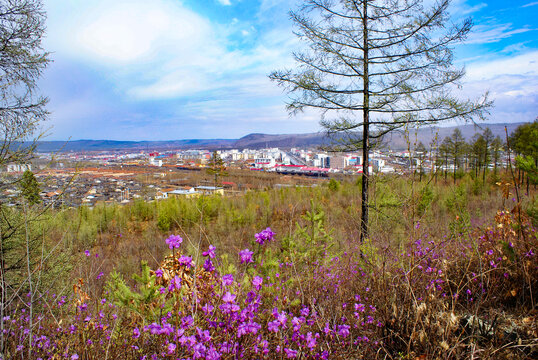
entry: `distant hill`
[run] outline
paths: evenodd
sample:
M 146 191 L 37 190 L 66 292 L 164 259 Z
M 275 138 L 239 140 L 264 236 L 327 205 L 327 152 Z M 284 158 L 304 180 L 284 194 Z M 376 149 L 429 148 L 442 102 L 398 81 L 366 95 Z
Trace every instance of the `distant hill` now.
M 125 141 L 103 140 L 85 140 L 63 141 L 38 141 L 37 152 L 67 152 L 71 151 L 75 152 L 90 151 L 137 151 L 170 150 L 177 149 L 226 148 L 230 147 L 237 139 L 189 139 L 185 140 L 159 141 Z
M 325 134 L 321 133 L 291 134 L 267 134 L 255 133 L 247 135 L 239 139 L 194 139 L 163 141 L 125 141 L 103 140 L 78 140 L 66 142 L 60 141 L 40 141 L 37 148 L 38 152 L 65 152 L 72 151 L 76 152 L 89 151 L 152 151 L 157 150 L 162 151 L 178 149 L 206 149 L 210 150 L 219 149 L 242 149 L 246 148 L 255 149 L 274 147 L 286 149 L 293 148 L 316 148 L 322 145 L 329 145 L 330 141 Z M 504 141 L 505 137 L 505 125 L 509 134 L 513 132 L 515 128 L 524 123 L 500 123 L 498 124 L 482 124 L 481 129 L 473 125 L 464 125 L 458 126 L 466 140 L 470 140 L 476 132 L 481 132 L 486 127 L 490 128 L 494 136 L 500 136 Z M 415 130 L 410 131 L 410 139 L 411 143 L 420 141 L 428 148 L 436 134 L 440 140 L 451 134 L 456 127 L 424 127 L 417 131 L 415 136 Z M 407 148 L 407 141 L 402 132 L 394 132 L 384 137 L 384 146 L 393 150 L 403 150 Z
M 448 127 L 426 127 L 419 130 L 416 135 L 414 130 L 410 131 L 410 140 L 412 145 L 416 139 L 417 144 L 420 140 L 428 149 L 436 135 L 439 139 L 439 143 L 446 137 L 451 135 L 455 128 L 459 128 L 461 131 L 464 138 L 468 141 L 477 133 L 482 132 L 487 126 L 492 132 L 494 137 L 499 136 L 504 142 L 506 138 L 505 127 L 506 126 L 509 135 L 520 125 L 524 122 L 519 123 L 508 123 L 486 124 L 480 124 L 480 128 L 474 125 L 467 125 Z M 395 150 L 400 150 L 407 149 L 407 142 L 404 135 L 398 132 L 387 135 L 383 142 L 386 147 Z
M 289 148 L 293 147 L 300 148 L 314 148 L 323 145 L 329 145 L 330 141 L 324 133 L 308 133 L 306 134 L 283 134 L 279 135 L 259 134 L 250 134 L 238 140 L 233 144 L 232 148 L 249 148 L 253 149 L 271 147 Z M 503 124 L 483 124 L 480 129 L 474 125 L 467 125 L 448 127 L 425 127 L 418 130 L 415 137 L 415 131 L 411 130 L 409 135 L 411 144 L 421 141 L 428 149 L 436 135 L 441 142 L 446 136 L 450 136 L 456 127 L 460 129 L 464 138 L 468 141 L 477 133 L 482 132 L 487 126 L 491 130 L 494 136 L 500 136 L 504 141 L 505 137 L 505 125 L 510 135 L 521 123 L 517 123 Z M 407 149 L 407 141 L 403 132 L 394 132 L 389 134 L 384 138 L 383 143 L 384 147 L 394 150 L 403 150 Z M 359 139 L 362 133 L 357 133 Z
M 243 137 L 236 141 L 232 146 L 236 148 L 249 148 L 253 149 L 270 147 L 289 148 L 310 148 L 329 144 L 329 139 L 322 133 L 308 133 L 306 134 L 282 134 L 278 135 L 262 134 L 250 134 Z

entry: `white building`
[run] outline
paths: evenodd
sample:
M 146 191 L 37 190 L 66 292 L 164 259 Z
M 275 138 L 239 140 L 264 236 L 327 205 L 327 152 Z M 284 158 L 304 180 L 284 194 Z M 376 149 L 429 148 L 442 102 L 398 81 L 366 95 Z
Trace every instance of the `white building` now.
M 271 168 L 275 167 L 276 163 L 275 159 L 273 158 L 256 158 L 255 161 L 255 167 L 258 168 Z
M 152 166 L 162 167 L 163 162 L 162 161 L 161 159 L 157 159 L 153 157 L 150 157 L 149 161 L 149 165 Z
M 31 168 L 31 164 L 8 164 L 7 167 L 7 171 L 8 173 L 13 172 L 24 172 L 28 170 L 31 171 L 32 167 Z

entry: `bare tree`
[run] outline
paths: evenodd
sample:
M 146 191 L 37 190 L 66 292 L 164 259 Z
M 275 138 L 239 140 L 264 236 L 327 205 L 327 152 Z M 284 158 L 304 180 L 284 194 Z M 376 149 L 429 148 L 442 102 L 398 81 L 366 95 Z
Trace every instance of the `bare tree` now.
M 30 161 L 35 145 L 35 135 L 38 131 L 39 125 L 47 116 L 46 105 L 47 99 L 37 94 L 37 82 L 49 62 L 49 54 L 42 49 L 41 42 L 45 29 L 45 17 L 42 0 L 1 0 L 0 5 L 0 168 L 9 163 L 23 164 Z M 12 263 L 8 261 L 19 247 L 13 249 L 14 239 L 26 233 L 26 244 L 28 244 L 28 219 L 13 218 L 13 212 L 0 203 L 0 217 L 2 222 L 0 228 L 0 289 L 1 293 L 0 314 L 0 359 L 4 348 L 4 313 L 9 303 L 7 271 L 21 263 L 17 260 Z
M 464 70 L 454 68 L 452 46 L 465 39 L 473 23 L 468 19 L 458 25 L 449 23 L 448 8 L 452 0 L 440 0 L 430 6 L 425 6 L 422 0 L 306 0 L 297 11 L 291 13 L 291 17 L 297 28 L 296 34 L 307 46 L 306 50 L 293 54 L 298 65 L 295 70 L 274 71 L 269 77 L 290 92 L 290 100 L 287 107 L 292 114 L 307 108 L 319 109 L 322 113 L 321 124 L 332 137 L 337 150 L 351 151 L 362 149 L 364 159 L 363 163 L 361 209 L 361 241 L 368 237 L 368 206 L 369 164 L 368 157 L 371 146 L 371 141 L 406 125 L 431 124 L 454 118 L 468 120 L 483 116 L 490 104 L 485 95 L 475 102 L 461 99 L 451 92 L 464 75 Z
M 492 133 L 491 129 L 487 128 L 485 128 L 483 132 L 484 146 L 484 165 L 483 176 L 483 180 L 485 183 L 486 172 L 488 169 L 490 161 L 490 156 L 492 143 L 494 139 L 493 133 Z
M 453 169 L 453 180 L 454 184 L 456 183 L 457 173 L 461 166 L 462 158 L 464 155 L 466 144 L 465 140 L 461 132 L 462 131 L 457 128 L 456 127 L 450 137 L 448 137 L 447 143 L 449 152 L 453 161 L 454 168 Z

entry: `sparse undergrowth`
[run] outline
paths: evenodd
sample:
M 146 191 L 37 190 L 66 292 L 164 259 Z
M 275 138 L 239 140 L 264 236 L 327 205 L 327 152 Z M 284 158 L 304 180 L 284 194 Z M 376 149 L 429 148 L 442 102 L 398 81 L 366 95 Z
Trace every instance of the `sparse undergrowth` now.
M 333 246 L 334 240 L 323 227 L 323 214 L 315 211 L 305 215 L 312 223 L 312 231 L 298 230 L 304 241 L 314 241 L 319 251 L 291 242 L 267 229 L 257 234 L 248 246 L 235 255 L 224 253 L 211 245 L 205 251 L 189 253 L 181 237 L 171 236 L 165 241 L 171 252 L 154 270 L 143 262 L 140 275 L 134 276 L 135 286 L 130 286 L 117 272 L 109 275 L 103 297 L 93 297 L 84 284 L 95 280 L 91 278 L 79 281 L 71 298 L 43 293 L 31 316 L 22 302 L 5 322 L 8 341 L 7 358 L 38 359 L 172 359 L 301 358 L 305 359 L 374 358 L 387 359 L 536 358 L 538 351 L 537 303 L 538 295 L 538 238 L 530 221 L 516 208 L 512 211 L 499 211 L 491 225 L 461 232 L 457 217 L 450 233 L 445 236 L 428 233 L 417 222 L 412 240 L 401 246 L 381 246 L 369 241 L 345 251 Z M 87 251 L 87 267 L 91 269 L 97 258 Z

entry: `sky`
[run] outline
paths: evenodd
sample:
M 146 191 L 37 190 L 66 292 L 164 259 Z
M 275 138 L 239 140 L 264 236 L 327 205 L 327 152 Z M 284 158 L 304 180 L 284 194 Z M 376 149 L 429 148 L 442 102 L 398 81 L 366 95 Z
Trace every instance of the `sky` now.
M 288 12 L 297 6 L 300 0 L 43 0 L 47 14 L 47 33 L 42 46 L 51 53 L 52 60 L 39 84 L 41 92 L 50 99 L 48 106 L 51 115 L 44 125 L 48 132 L 47 140 L 107 139 L 112 140 L 161 140 L 217 138 L 239 138 L 250 133 L 284 134 L 321 131 L 319 113 L 311 110 L 296 116 L 289 116 L 285 108 L 287 94 L 266 76 L 275 70 L 295 67 L 292 54 L 301 45 L 294 34 Z M 456 22 L 471 16 L 474 24 L 473 31 L 464 43 L 455 47 L 455 65 L 465 67 L 466 73 L 460 92 L 463 97 L 476 98 L 488 90 L 495 104 L 487 121 L 491 123 L 533 121 L 538 115 L 538 0 L 452 0 L 451 19 Z

